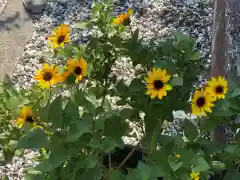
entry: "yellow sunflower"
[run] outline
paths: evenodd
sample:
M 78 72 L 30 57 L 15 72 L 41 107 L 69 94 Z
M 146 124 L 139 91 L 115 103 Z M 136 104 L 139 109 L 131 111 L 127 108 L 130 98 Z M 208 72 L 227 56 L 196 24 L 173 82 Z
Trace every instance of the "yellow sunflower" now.
M 28 123 L 32 125 L 32 126 L 36 126 L 36 120 L 34 118 L 33 112 L 31 108 L 31 107 L 26 106 L 24 107 L 20 110 L 20 114 L 17 120 L 16 121 L 17 126 L 20 128 L 26 123 Z
M 48 37 L 49 43 L 52 46 L 50 47 L 54 49 L 58 48 L 62 48 L 63 47 L 65 43 L 69 43 L 70 42 L 69 33 L 69 26 L 65 24 L 61 24 L 57 29 L 54 29 L 53 33 L 54 34 Z
M 34 79 L 35 80 L 39 81 L 41 87 L 44 88 L 50 88 L 52 84 L 53 85 L 54 85 L 60 82 L 62 82 L 62 78 L 59 73 L 60 67 L 56 66 L 56 67 L 52 64 L 53 65 L 44 64 L 41 70 L 37 70 Z
M 75 80 L 76 84 L 77 82 L 82 80 L 82 78 L 86 75 L 87 67 L 87 62 L 82 58 L 78 60 L 70 59 L 67 61 L 67 66 L 65 67 L 67 71 L 64 74 L 64 76 L 65 78 L 69 76 L 73 75 L 77 78 Z
M 171 90 L 172 88 L 172 86 L 168 84 L 165 84 L 169 81 L 170 77 L 170 74 L 169 76 L 164 68 L 163 70 L 160 68 L 153 68 L 151 72 L 150 70 L 148 73 L 148 77 L 145 77 L 145 81 L 147 82 L 147 90 L 146 94 L 151 96 L 152 99 L 156 97 L 158 97 L 161 101 L 162 97 L 167 95 L 167 90 Z
M 196 90 L 193 97 L 192 104 L 192 114 L 196 115 L 197 116 L 206 116 L 206 112 L 212 113 L 212 109 L 211 109 L 214 105 L 213 103 L 214 99 L 211 95 L 207 93 L 202 89 L 200 90 Z
M 227 81 L 222 77 L 220 76 L 216 78 L 213 77 L 210 81 L 208 81 L 206 89 L 206 92 L 210 94 L 216 99 L 223 99 L 225 98 L 225 94 L 228 92 L 228 88 Z
M 119 16 L 113 19 L 113 23 L 117 25 L 123 24 L 124 25 L 129 25 L 130 23 L 130 16 L 132 15 L 133 11 L 133 10 L 129 8 L 127 13 L 120 14 Z
M 200 173 L 198 172 L 192 172 L 190 175 L 191 179 L 194 180 L 199 180 L 200 178 Z

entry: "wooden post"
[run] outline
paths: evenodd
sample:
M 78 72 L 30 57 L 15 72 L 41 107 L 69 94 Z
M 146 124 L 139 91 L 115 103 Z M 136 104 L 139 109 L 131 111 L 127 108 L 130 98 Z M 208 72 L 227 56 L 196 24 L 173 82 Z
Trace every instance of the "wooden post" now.
M 226 0 L 214 0 L 213 3 L 214 8 L 213 17 L 213 21 L 212 42 L 212 50 L 211 54 L 212 56 L 212 60 L 210 72 L 210 79 L 211 77 L 220 76 L 226 76 L 226 66 L 228 62 L 227 54 L 228 48 L 227 30 L 228 24 L 227 8 L 227 4 Z M 228 138 L 226 137 L 225 132 L 225 127 L 222 125 L 220 125 L 213 130 L 212 137 L 214 141 L 214 142 L 221 143 L 227 143 Z

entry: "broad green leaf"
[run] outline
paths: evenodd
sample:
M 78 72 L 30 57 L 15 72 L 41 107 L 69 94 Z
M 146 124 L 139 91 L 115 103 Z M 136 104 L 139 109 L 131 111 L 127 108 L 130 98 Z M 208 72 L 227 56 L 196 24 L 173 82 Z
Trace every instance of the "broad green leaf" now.
M 117 83 L 116 88 L 117 91 L 120 95 L 120 97 L 128 97 L 130 94 L 128 86 L 124 83 L 124 80 L 121 80 Z
M 191 122 L 189 120 L 185 120 L 183 124 L 184 132 L 185 136 L 190 140 L 194 140 L 199 134 L 197 127 Z
M 52 124 L 52 128 L 55 132 L 58 128 L 61 128 L 62 120 L 62 97 L 61 95 L 57 97 L 56 97 L 50 105 L 49 110 L 49 115 L 48 119 Z
M 117 143 L 118 142 L 108 137 L 106 137 L 106 138 L 102 140 L 103 146 L 103 151 L 106 153 L 108 153 L 115 149 L 115 148 L 119 146 L 119 144 Z
M 157 68 L 161 68 L 166 69 L 172 73 L 175 72 L 177 66 L 171 61 L 170 60 L 168 61 L 163 60 L 160 60 L 156 61 L 153 65 L 153 67 Z
M 174 77 L 171 81 L 170 83 L 174 86 L 182 86 L 183 84 L 183 78 L 181 77 Z
M 42 129 L 38 128 L 37 128 L 30 131 L 25 135 L 21 137 L 19 141 L 18 140 L 17 148 L 37 148 L 44 148 L 48 147 L 49 143 L 49 141 L 47 135 Z
M 98 156 L 93 154 L 94 155 L 90 155 L 86 160 L 85 164 L 85 168 L 90 169 L 88 168 L 93 168 L 97 165 L 98 161 Z
M 10 97 L 7 103 L 7 108 L 10 110 L 16 110 L 19 105 L 20 105 L 21 101 L 20 99 L 14 96 L 13 96 L 11 97 Z
M 194 51 L 196 52 L 193 52 L 189 58 L 189 60 L 198 60 L 202 57 L 201 56 L 199 51 Z
M 137 174 L 137 179 L 140 180 L 148 180 L 151 176 L 151 167 L 144 163 L 140 161 L 139 162 L 136 170 Z
M 234 89 L 231 93 L 230 91 L 229 97 L 234 98 L 240 96 L 240 88 L 236 88 L 238 89 Z
M 140 79 L 133 79 L 129 87 L 129 90 L 133 93 L 144 90 L 145 89 L 145 85 L 143 83 Z
M 197 157 L 196 162 L 195 160 L 195 164 L 192 169 L 194 172 L 201 172 L 209 170 L 210 168 L 209 164 L 205 161 L 207 160 L 205 160 L 201 157 Z
M 111 170 L 108 172 L 108 176 L 109 180 L 122 180 L 122 172 L 121 174 L 119 170 L 113 170 L 115 169 Z
M 83 106 L 84 105 L 85 97 L 85 93 L 79 90 L 80 91 L 77 91 L 74 95 L 74 99 L 76 104 L 80 106 Z
M 40 165 L 37 165 L 35 169 L 40 171 L 43 172 L 50 172 L 57 167 L 66 161 L 71 157 L 75 155 L 76 155 L 77 151 L 75 148 L 68 147 L 64 147 L 64 145 L 62 145 L 52 151 L 49 157 L 49 159 L 47 159 L 39 164 Z
M 131 115 L 134 115 L 134 110 L 130 108 L 125 108 L 120 111 L 120 117 L 124 120 L 129 119 L 133 116 Z
M 63 111 L 62 121 L 62 125 L 65 127 L 69 125 L 70 124 L 72 124 L 70 123 L 79 119 L 79 111 L 78 106 L 77 106 L 70 100 L 67 104 Z
M 76 120 L 76 121 L 71 124 L 70 123 L 69 133 L 66 140 L 70 142 L 74 142 L 78 140 L 78 138 L 80 138 L 84 133 L 91 132 L 90 127 L 89 129 L 89 124 L 92 122 L 88 122 L 83 120 Z
M 105 120 L 104 127 L 104 134 L 109 137 L 111 137 L 115 139 L 120 139 L 125 133 L 128 127 L 127 123 L 120 118 L 119 116 L 113 116 Z
M 74 28 L 81 29 L 88 29 L 88 24 L 90 23 L 84 22 L 78 22 L 74 24 Z
M 230 153 L 230 154 L 235 156 L 240 157 L 240 147 L 239 147 L 236 145 L 229 145 L 223 150 L 226 152 Z
M 151 168 L 152 172 L 151 173 L 151 179 L 155 179 L 161 177 L 166 176 L 166 173 L 160 165 L 156 164 L 157 165 L 152 165 Z
M 169 156 L 168 161 L 169 165 L 172 169 L 174 172 L 178 170 L 183 164 L 183 162 L 178 160 L 175 156 Z
M 84 106 L 87 111 L 93 115 L 95 115 L 96 111 L 96 107 L 95 106 L 97 105 L 97 101 L 96 101 L 95 97 L 87 97 L 86 95 L 84 102 Z
M 98 177 L 102 177 L 102 172 L 100 168 L 101 167 L 96 166 L 98 167 L 86 169 L 85 170 L 81 175 L 81 176 L 77 178 L 80 180 L 80 179 L 83 180 L 96 180 L 100 178 Z

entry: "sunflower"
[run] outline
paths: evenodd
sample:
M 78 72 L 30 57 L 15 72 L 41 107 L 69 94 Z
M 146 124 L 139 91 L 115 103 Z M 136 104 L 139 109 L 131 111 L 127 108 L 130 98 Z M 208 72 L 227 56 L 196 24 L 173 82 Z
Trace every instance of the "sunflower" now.
M 51 85 L 54 85 L 58 83 L 58 82 L 62 82 L 62 78 L 59 73 L 60 68 L 57 65 L 56 67 L 52 64 L 51 66 L 47 64 L 44 64 L 42 69 L 36 71 L 36 76 L 35 74 L 34 80 L 36 80 L 40 82 L 40 86 L 43 88 L 50 88 Z
M 214 99 L 211 95 L 207 93 L 202 89 L 200 90 L 196 90 L 193 97 L 192 104 L 192 114 L 193 114 L 197 116 L 206 116 L 206 112 L 212 113 L 212 109 L 211 109 L 214 105 L 213 103 Z
M 28 123 L 32 125 L 32 126 L 36 126 L 36 119 L 35 121 L 34 117 L 31 107 L 26 106 L 24 107 L 20 110 L 20 114 L 17 120 L 16 121 L 17 126 L 20 128 L 26 123 Z
M 206 89 L 206 92 L 210 94 L 216 99 L 223 99 L 225 98 L 225 94 L 228 92 L 228 88 L 227 81 L 222 77 L 220 76 L 216 78 L 213 77 L 210 81 L 208 81 Z
M 165 84 L 169 81 L 170 77 L 170 74 L 169 76 L 164 68 L 163 70 L 160 68 L 153 68 L 151 72 L 150 70 L 148 73 L 148 77 L 145 77 L 145 81 L 147 82 L 147 90 L 146 94 L 151 96 L 152 99 L 156 97 L 156 96 L 160 99 L 167 95 L 167 90 L 171 90 L 172 88 L 172 86 L 168 84 Z
M 129 8 L 127 13 L 120 14 L 119 16 L 113 19 L 113 23 L 117 25 L 123 24 L 124 25 L 129 25 L 130 23 L 130 16 L 132 15 L 133 11 L 133 10 Z
M 64 73 L 64 77 L 67 78 L 69 76 L 73 75 L 77 78 L 75 80 L 76 84 L 77 82 L 82 80 L 82 78 L 86 75 L 87 65 L 86 61 L 82 58 L 78 60 L 70 59 L 67 61 L 67 66 L 65 68 L 68 70 Z
M 200 173 L 198 172 L 192 172 L 190 175 L 191 179 L 194 180 L 199 180 L 200 178 Z
M 65 43 L 69 43 L 70 42 L 69 33 L 69 26 L 65 24 L 61 24 L 57 29 L 54 29 L 53 33 L 54 34 L 48 37 L 49 43 L 52 46 L 50 47 L 54 49 L 58 48 L 62 48 L 63 47 Z

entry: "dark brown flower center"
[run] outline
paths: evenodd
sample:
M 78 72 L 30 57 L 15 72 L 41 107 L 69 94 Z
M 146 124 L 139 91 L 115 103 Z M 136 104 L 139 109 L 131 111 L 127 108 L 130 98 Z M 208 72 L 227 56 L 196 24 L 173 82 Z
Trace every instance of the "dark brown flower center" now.
M 76 75 L 80 75 L 82 71 L 81 67 L 76 67 L 74 71 L 74 72 Z
M 159 90 L 160 89 L 163 87 L 164 83 L 160 80 L 156 80 L 155 79 L 154 84 L 155 89 Z
M 200 107 L 204 106 L 206 102 L 205 98 L 203 97 L 199 97 L 196 102 L 197 106 Z
M 220 94 L 223 93 L 224 89 L 222 86 L 217 86 L 216 89 L 216 93 Z
M 52 73 L 50 72 L 45 72 L 43 76 L 43 80 L 48 81 L 50 81 L 52 78 Z
M 33 117 L 31 116 L 27 116 L 25 120 L 27 122 L 32 124 L 34 121 Z
M 57 44 L 61 44 L 65 39 L 65 36 L 61 35 L 61 37 L 60 35 L 57 42 L 59 43 Z

